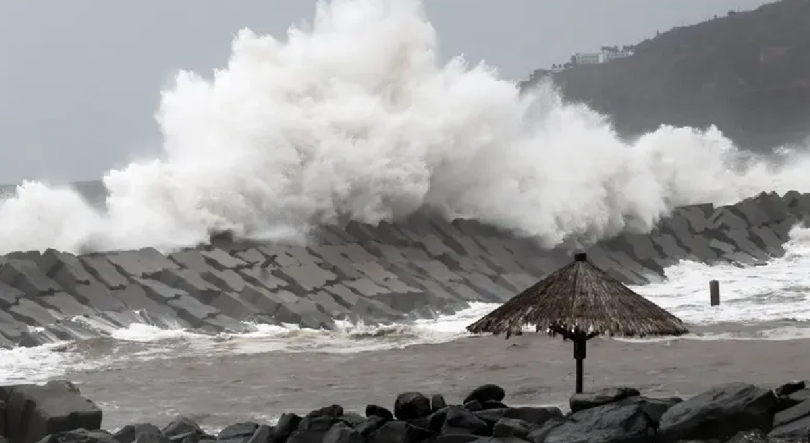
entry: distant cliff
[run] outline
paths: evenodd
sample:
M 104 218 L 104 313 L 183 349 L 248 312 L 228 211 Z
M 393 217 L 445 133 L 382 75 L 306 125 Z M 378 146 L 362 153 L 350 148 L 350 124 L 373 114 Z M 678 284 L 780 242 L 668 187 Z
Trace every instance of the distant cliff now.
M 591 107 L 610 116 L 618 132 L 623 136 L 632 137 L 655 129 L 662 124 L 698 127 L 717 126 L 740 147 L 759 151 L 784 144 L 801 143 L 810 133 L 810 0 L 784 0 L 747 12 L 734 13 L 692 26 L 675 28 L 636 45 L 634 56 L 596 65 L 577 65 L 551 75 L 567 100 L 587 103 Z M 526 81 L 523 86 L 530 86 L 533 81 Z

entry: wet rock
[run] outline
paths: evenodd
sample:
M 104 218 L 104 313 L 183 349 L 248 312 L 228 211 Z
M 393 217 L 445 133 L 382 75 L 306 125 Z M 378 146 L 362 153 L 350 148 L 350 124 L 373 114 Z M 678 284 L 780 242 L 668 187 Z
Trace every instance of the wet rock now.
M 101 429 L 102 411 L 90 400 L 82 396 L 70 382 L 48 382 L 44 386 L 26 385 L 6 386 L 1 389 L 6 402 L 6 435 L 11 443 L 35 443 L 45 436 L 83 428 L 90 431 Z M 78 438 L 72 435 L 64 438 Z
M 101 430 L 96 430 L 77 429 L 51 434 L 39 441 L 41 443 L 119 443 L 109 432 Z
M 456 406 L 449 406 L 441 429 L 441 433 L 446 434 L 465 434 L 486 435 L 491 432 L 491 427 L 484 421 L 479 418 L 472 412 L 462 407 Z
M 162 434 L 174 443 L 184 442 L 187 438 L 192 440 L 197 439 L 206 434 L 196 422 L 185 416 L 179 416 L 168 424 L 161 430 Z
M 773 391 L 761 388 L 754 385 L 742 383 L 732 383 L 716 387 L 673 406 L 666 411 L 660 419 L 659 434 L 667 440 L 712 439 L 727 439 L 742 431 L 757 429 L 768 431 L 772 425 L 777 406 L 777 398 Z
M 370 417 L 375 416 L 386 419 L 393 420 L 394 416 L 392 412 L 386 408 L 376 405 L 368 405 L 365 410 L 366 417 Z
M 125 426 L 115 433 L 113 436 L 118 443 L 170 443 L 170 441 L 161 431 L 157 426 L 147 423 L 139 423 Z
M 586 392 L 573 395 L 569 401 L 569 405 L 572 412 L 576 412 L 587 409 L 615 402 L 626 398 L 641 395 L 637 389 L 626 387 L 610 387 L 591 392 Z
M 447 405 L 445 398 L 440 394 L 433 394 L 430 399 L 431 408 L 432 412 L 435 412 L 446 407 Z
M 471 393 L 467 395 L 463 401 L 465 404 L 473 401 L 477 401 L 483 404 L 486 401 L 492 400 L 500 402 L 505 398 L 506 394 L 503 388 L 494 384 L 485 384 L 474 389 Z
M 395 402 L 394 409 L 394 414 L 398 420 L 408 420 L 426 417 L 431 414 L 430 400 L 422 394 L 417 392 L 407 392 L 398 395 Z
M 649 441 L 656 432 L 653 424 L 641 408 L 636 404 L 626 405 L 611 403 L 582 410 L 572 414 L 561 424 L 552 428 L 545 437 L 544 443 L 578 443 L 589 442 L 612 443 L 635 443 Z
M 417 427 L 403 421 L 388 421 L 378 429 L 370 434 L 367 440 L 370 443 L 420 443 L 430 438 L 432 434 L 429 430 Z
M 492 430 L 492 437 L 515 437 L 525 440 L 530 431 L 531 425 L 522 420 L 510 418 L 501 418 L 494 426 Z
M 253 436 L 259 427 L 259 424 L 252 422 L 241 422 L 226 427 L 217 435 L 216 440 L 217 443 L 244 443 Z
M 271 439 L 271 443 L 285 443 L 291 434 L 297 430 L 302 418 L 296 414 L 292 413 L 283 413 L 276 424 L 275 430 Z

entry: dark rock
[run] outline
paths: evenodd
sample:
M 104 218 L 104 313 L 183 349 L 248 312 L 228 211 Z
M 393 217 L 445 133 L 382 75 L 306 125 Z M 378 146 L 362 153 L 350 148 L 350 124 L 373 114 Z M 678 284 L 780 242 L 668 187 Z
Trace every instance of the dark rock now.
M 375 405 L 367 405 L 365 412 L 366 417 L 375 416 L 387 419 L 393 419 L 394 417 L 393 413 L 389 410 L 381 406 Z
M 550 430 L 543 441 L 547 443 L 583 443 L 588 442 L 611 443 L 636 443 L 649 441 L 655 433 L 653 425 L 642 409 L 637 404 L 625 405 L 613 403 L 584 409 L 570 415 L 566 421 Z
M 371 433 L 367 439 L 368 443 L 420 443 L 433 436 L 429 430 L 416 427 L 406 422 L 400 421 L 388 421 L 382 427 Z
M 138 424 L 126 425 L 114 434 L 113 437 L 120 443 L 169 443 L 170 441 L 167 437 L 163 435 L 160 429 L 155 425 L 147 423 L 140 423 Z
M 803 389 L 786 396 L 779 397 L 779 409 L 782 410 L 789 408 L 805 401 L 810 400 L 810 389 Z
M 248 439 L 246 443 L 270 443 L 274 432 L 274 428 L 266 425 L 260 425 L 256 430 L 252 436 Z
M 251 438 L 259 427 L 258 423 L 252 422 L 243 422 L 230 425 L 225 428 L 217 435 L 216 439 L 217 443 L 242 443 Z
M 179 416 L 162 429 L 163 435 L 173 442 L 182 442 L 185 438 L 195 434 L 199 435 L 204 433 L 198 424 L 189 418 L 184 416 Z
M 273 435 L 270 439 L 271 443 L 285 443 L 291 434 L 297 430 L 302 418 L 296 414 L 292 413 L 283 413 L 279 419 L 274 430 Z
M 468 433 L 478 435 L 486 435 L 491 432 L 491 426 L 486 422 L 478 417 L 472 412 L 462 407 L 456 406 L 448 406 L 447 413 L 441 429 L 441 434 L 461 434 Z
M 307 414 L 306 417 L 313 417 L 326 416 L 339 417 L 344 414 L 344 408 L 339 405 L 332 405 L 328 406 L 314 410 Z
M 117 440 L 108 432 L 101 430 L 96 430 L 77 429 L 51 434 L 39 440 L 39 443 L 117 443 Z
M 794 393 L 806 388 L 806 385 L 805 381 L 799 380 L 797 381 L 791 381 L 784 384 L 774 389 L 774 393 L 778 396 L 788 396 Z
M 355 426 L 365 421 L 366 417 L 356 413 L 349 412 L 345 413 L 338 418 L 341 422 L 353 428 Z
M 742 431 L 754 429 L 770 430 L 777 405 L 777 399 L 772 390 L 763 389 L 753 385 L 742 383 L 732 383 L 716 387 L 671 407 L 664 413 L 660 420 L 659 433 L 667 440 L 710 439 L 727 439 Z
M 355 430 L 359 432 L 362 436 L 366 437 L 383 426 L 386 422 L 390 421 L 389 419 L 377 416 L 369 417 L 363 422 L 354 427 Z
M 769 443 L 769 439 L 767 437 L 765 433 L 759 430 L 751 430 L 747 431 L 743 431 L 737 434 L 726 443 Z
M 582 410 L 607 404 L 630 397 L 639 396 L 640 392 L 636 389 L 628 387 L 613 387 L 597 390 L 597 391 L 574 394 L 569 401 L 569 405 L 572 412 L 577 412 Z
M 804 416 L 788 423 L 774 428 L 768 435 L 769 438 L 777 440 L 798 441 L 805 441 L 810 433 L 810 416 Z
M 616 404 L 628 405 L 629 404 L 637 404 L 648 416 L 654 423 L 657 428 L 663 414 L 673 406 L 683 401 L 680 397 L 674 397 L 661 399 L 636 396 L 617 401 Z
M 298 430 L 305 431 L 311 431 L 324 432 L 329 430 L 334 425 L 341 421 L 336 417 L 328 415 L 322 415 L 320 416 L 303 418 L 299 424 Z
M 463 403 L 463 407 L 470 411 L 474 412 L 484 410 L 482 403 L 477 400 L 473 400 L 471 401 Z
M 486 384 L 476 388 L 469 394 L 465 398 L 463 402 L 465 404 L 470 402 L 476 400 L 483 404 L 485 402 L 489 400 L 501 401 L 506 397 L 505 390 L 501 387 L 494 384 Z
M 417 392 L 407 392 L 398 395 L 395 402 L 394 409 L 394 414 L 398 420 L 409 420 L 429 416 L 431 412 L 430 400 L 422 394 Z
M 491 428 L 498 421 L 505 416 L 508 409 L 504 408 L 505 409 L 496 409 L 473 411 L 473 412 L 477 417 L 487 423 Z M 508 417 L 511 418 L 519 418 L 517 417 Z
M 428 422 L 428 429 L 436 432 L 440 432 L 443 426 L 447 416 L 449 409 L 449 405 L 433 413 L 427 418 Z
M 81 396 L 71 383 L 49 382 L 43 386 L 27 385 L 5 386 L 3 396 L 7 396 L 6 409 L 7 438 L 13 443 L 34 443 L 49 435 L 79 429 L 92 431 L 100 428 L 102 420 L 102 412 L 92 401 Z M 65 434 L 65 438 L 78 438 L 76 434 Z
M 530 424 L 518 419 L 507 418 L 503 418 L 494 425 L 492 432 L 492 437 L 516 437 L 525 440 L 529 433 L 530 429 Z
M 565 420 L 561 418 L 555 418 L 549 420 L 541 426 L 537 426 L 530 430 L 529 434 L 527 435 L 526 440 L 532 442 L 541 443 L 545 441 L 547 435 L 555 428 L 563 424 Z
M 515 408 L 506 408 L 503 415 L 504 418 L 508 418 L 521 420 L 530 424 L 539 426 L 545 424 L 548 420 L 555 419 L 562 419 L 564 416 L 561 410 L 557 407 L 517 407 Z
M 433 394 L 430 399 L 431 409 L 433 413 L 441 409 L 446 407 L 447 405 L 445 398 L 440 394 Z
M 472 442 L 479 441 L 480 437 L 472 434 L 452 434 L 448 435 L 440 435 L 436 437 L 433 441 L 433 443 L 468 443 Z
M 481 408 L 482 410 L 491 409 L 498 409 L 507 408 L 507 406 L 503 403 L 499 401 L 493 400 L 488 400 L 486 401 L 481 403 Z
M 342 423 L 338 423 L 331 428 L 324 436 L 321 443 L 363 443 L 366 441 L 359 432 L 347 425 Z

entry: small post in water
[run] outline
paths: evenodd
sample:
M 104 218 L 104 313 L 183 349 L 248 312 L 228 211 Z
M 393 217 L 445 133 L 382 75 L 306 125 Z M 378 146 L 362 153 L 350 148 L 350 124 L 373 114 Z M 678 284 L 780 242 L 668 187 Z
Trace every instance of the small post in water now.
M 720 305 L 720 295 L 719 282 L 716 280 L 712 280 L 709 282 L 710 294 L 710 306 L 716 306 Z

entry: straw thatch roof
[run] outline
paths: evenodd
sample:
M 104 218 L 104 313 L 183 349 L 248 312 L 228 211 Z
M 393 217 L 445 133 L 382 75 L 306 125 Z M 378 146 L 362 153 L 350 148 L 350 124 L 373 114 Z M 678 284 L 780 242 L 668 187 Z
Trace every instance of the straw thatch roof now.
M 678 335 L 689 333 L 680 319 L 635 292 L 586 260 L 585 254 L 576 254 L 575 261 L 549 275 L 544 279 L 527 289 L 467 328 L 471 333 L 485 333 L 519 335 L 524 326 L 535 325 L 537 330 L 569 336 L 575 331 L 592 336 L 604 334 L 626 336 Z

